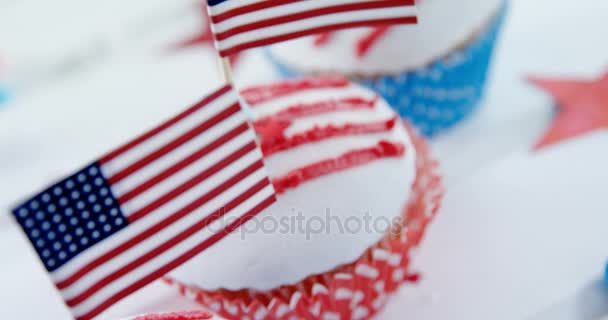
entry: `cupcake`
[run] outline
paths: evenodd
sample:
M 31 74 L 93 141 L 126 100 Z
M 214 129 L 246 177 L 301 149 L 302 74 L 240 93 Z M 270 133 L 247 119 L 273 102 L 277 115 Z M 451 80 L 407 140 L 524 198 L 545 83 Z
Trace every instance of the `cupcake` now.
M 322 77 L 292 80 L 249 88 L 242 91 L 243 99 L 255 115 L 253 125 L 258 134 L 267 169 L 278 195 L 277 202 L 216 245 L 174 271 L 166 280 L 183 294 L 228 319 L 362 319 L 370 317 L 381 309 L 390 295 L 404 283 L 416 279 L 409 267 L 412 251 L 419 243 L 427 225 L 438 210 L 443 191 L 437 171 L 437 162 L 430 158 L 425 142 L 376 94 L 341 77 Z
M 461 121 L 470 115 L 482 97 L 487 73 L 493 50 L 506 10 L 505 0 L 418 0 L 419 25 L 353 29 L 293 40 L 270 47 L 267 51 L 270 59 L 284 76 L 332 73 L 344 74 L 381 94 L 400 115 L 408 119 L 426 136 L 432 136 Z

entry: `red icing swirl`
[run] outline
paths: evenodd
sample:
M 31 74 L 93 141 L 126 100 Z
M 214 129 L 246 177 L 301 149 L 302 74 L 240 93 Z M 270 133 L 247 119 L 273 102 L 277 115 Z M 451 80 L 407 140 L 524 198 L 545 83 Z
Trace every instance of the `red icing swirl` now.
M 370 50 L 375 45 L 386 35 L 390 28 L 389 26 L 382 26 L 373 29 L 370 33 L 363 37 L 357 42 L 356 51 L 357 57 L 361 58 L 365 57 Z
M 298 187 L 301 183 L 336 172 L 343 171 L 356 166 L 360 166 L 382 158 L 400 157 L 405 154 L 405 147 L 402 143 L 397 143 L 381 140 L 376 146 L 349 151 L 335 158 L 319 161 L 291 171 L 284 176 L 272 180 L 273 185 L 277 193 L 283 193 L 289 189 Z
M 374 109 L 379 99 L 377 96 L 371 99 L 355 96 L 338 99 L 332 99 L 308 103 L 300 103 L 283 108 L 279 111 L 254 122 L 253 126 L 258 135 L 261 148 L 265 157 L 304 145 L 339 137 L 356 136 L 387 132 L 393 130 L 399 118 L 395 115 L 389 119 L 358 123 L 329 124 L 323 125 L 318 124 L 308 130 L 288 136 L 284 133 L 299 119 L 332 112 L 352 110 Z M 335 158 L 325 159 L 291 171 L 287 175 L 273 179 L 273 185 L 278 193 L 284 192 L 288 189 L 295 188 L 302 183 L 336 172 L 363 165 L 384 158 L 391 158 L 401 157 L 405 152 L 405 144 L 380 140 L 375 146 L 351 150 Z M 287 95 L 306 90 L 324 88 L 348 86 L 349 82 L 341 76 L 335 77 L 326 77 L 287 81 L 272 85 L 254 87 L 243 91 L 243 96 L 248 103 L 254 105 L 269 101 Z
M 372 28 L 370 32 L 366 34 L 359 39 L 356 44 L 355 51 L 358 58 L 364 58 L 373 47 L 378 44 L 381 39 L 386 35 L 391 28 L 390 26 L 381 26 Z M 314 47 L 321 47 L 326 46 L 330 41 L 335 32 L 329 32 L 320 34 L 315 38 L 314 43 Z
M 257 122 L 263 122 L 270 119 L 275 120 L 291 120 L 304 117 L 339 111 L 365 109 L 373 109 L 375 106 L 379 98 L 377 96 L 373 99 L 367 99 L 359 97 L 354 97 L 320 101 L 312 103 L 300 103 L 286 108 L 273 115 L 258 120 Z
M 249 104 L 253 106 L 276 98 L 303 91 L 324 88 L 339 88 L 348 86 L 349 82 L 345 77 L 341 76 L 323 76 L 325 77 L 306 78 L 281 82 L 276 84 L 251 87 L 242 91 L 241 94 L 244 100 Z
M 303 145 L 328 139 L 338 137 L 369 134 L 392 131 L 398 119 L 396 116 L 388 120 L 359 124 L 349 123 L 342 125 L 335 125 L 331 124 L 323 127 L 317 126 L 304 132 L 288 137 L 284 135 L 284 130 L 292 124 L 288 121 L 271 122 L 267 124 L 270 128 L 263 128 L 264 124 L 257 124 L 256 130 L 262 132 L 260 145 L 265 156 L 269 156 L 276 153 Z

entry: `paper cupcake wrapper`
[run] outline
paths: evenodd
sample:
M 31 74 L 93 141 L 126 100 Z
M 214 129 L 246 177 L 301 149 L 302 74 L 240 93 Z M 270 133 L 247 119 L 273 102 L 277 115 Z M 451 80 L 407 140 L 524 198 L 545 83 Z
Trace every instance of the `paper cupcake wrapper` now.
M 423 135 L 431 137 L 442 131 L 455 125 L 471 115 L 479 104 L 484 91 L 489 67 L 495 44 L 507 12 L 507 7 L 505 3 L 490 26 L 465 47 L 449 54 L 446 58 L 434 62 L 424 68 L 393 75 L 351 79 L 368 87 L 382 95 L 397 112 L 416 126 Z M 267 55 L 284 77 L 294 77 L 299 75 L 287 66 L 280 63 L 267 50 Z
M 204 311 L 191 311 L 189 312 L 177 312 L 171 313 L 153 314 L 137 316 L 129 318 L 123 320 L 209 320 L 213 318 L 213 316 L 211 313 Z
M 312 276 L 295 285 L 286 286 L 267 292 L 259 292 L 251 290 L 232 291 L 222 290 L 209 292 L 167 277 L 166 282 L 175 287 L 184 296 L 203 305 L 210 310 L 227 319 L 253 319 L 257 320 L 294 319 L 367 319 L 382 309 L 390 295 L 406 282 L 411 281 L 415 278 L 410 276 L 409 264 L 412 252 L 419 244 L 427 226 L 439 209 L 444 192 L 438 170 L 438 163 L 431 157 L 425 141 L 414 133 L 408 125 L 417 153 L 417 176 L 413 186 L 413 193 L 403 213 L 408 223 L 399 230 L 386 235 L 379 243 L 369 249 L 354 263 L 320 275 Z

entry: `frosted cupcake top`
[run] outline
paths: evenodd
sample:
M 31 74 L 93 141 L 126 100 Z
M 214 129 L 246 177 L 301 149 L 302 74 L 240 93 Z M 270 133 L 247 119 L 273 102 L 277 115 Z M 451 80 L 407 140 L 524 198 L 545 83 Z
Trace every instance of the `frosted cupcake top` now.
M 446 56 L 452 51 L 465 44 L 478 32 L 482 31 L 496 14 L 503 0 L 417 0 L 417 8 L 419 21 L 418 25 L 396 26 L 385 28 L 360 28 L 298 39 L 272 46 L 269 51 L 278 62 L 303 73 L 329 72 L 342 73 L 349 75 L 370 76 L 381 74 L 395 74 L 425 66 L 438 59 Z
M 404 126 L 386 102 L 368 90 L 350 83 L 340 76 L 289 81 L 267 86 L 260 86 L 243 91 L 243 96 L 255 114 L 254 126 L 260 137 L 260 143 L 265 155 L 265 162 L 278 195 L 278 201 L 240 229 L 173 272 L 171 276 L 182 283 L 208 290 L 223 288 L 232 290 L 245 289 L 269 290 L 283 285 L 294 284 L 311 275 L 327 272 L 356 260 L 388 232 L 390 224 L 400 218 L 410 198 L 412 185 L 416 174 L 415 161 L 416 151 Z

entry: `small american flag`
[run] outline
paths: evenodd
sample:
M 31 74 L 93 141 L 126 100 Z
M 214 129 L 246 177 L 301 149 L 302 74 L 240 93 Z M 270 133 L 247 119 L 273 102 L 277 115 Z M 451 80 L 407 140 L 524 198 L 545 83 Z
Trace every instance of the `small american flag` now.
M 76 319 L 91 319 L 118 301 L 167 273 L 216 243 L 275 201 L 275 192 L 266 173 L 255 137 L 239 104 L 236 93 L 227 85 L 187 110 L 47 189 L 14 209 L 13 213 L 34 247 L 56 286 Z
M 368 26 L 396 24 L 414 24 L 418 22 L 415 12 L 415 0 L 208 0 L 208 7 L 217 46 L 220 56 L 225 57 L 247 49 L 263 46 L 309 35 L 341 29 Z

